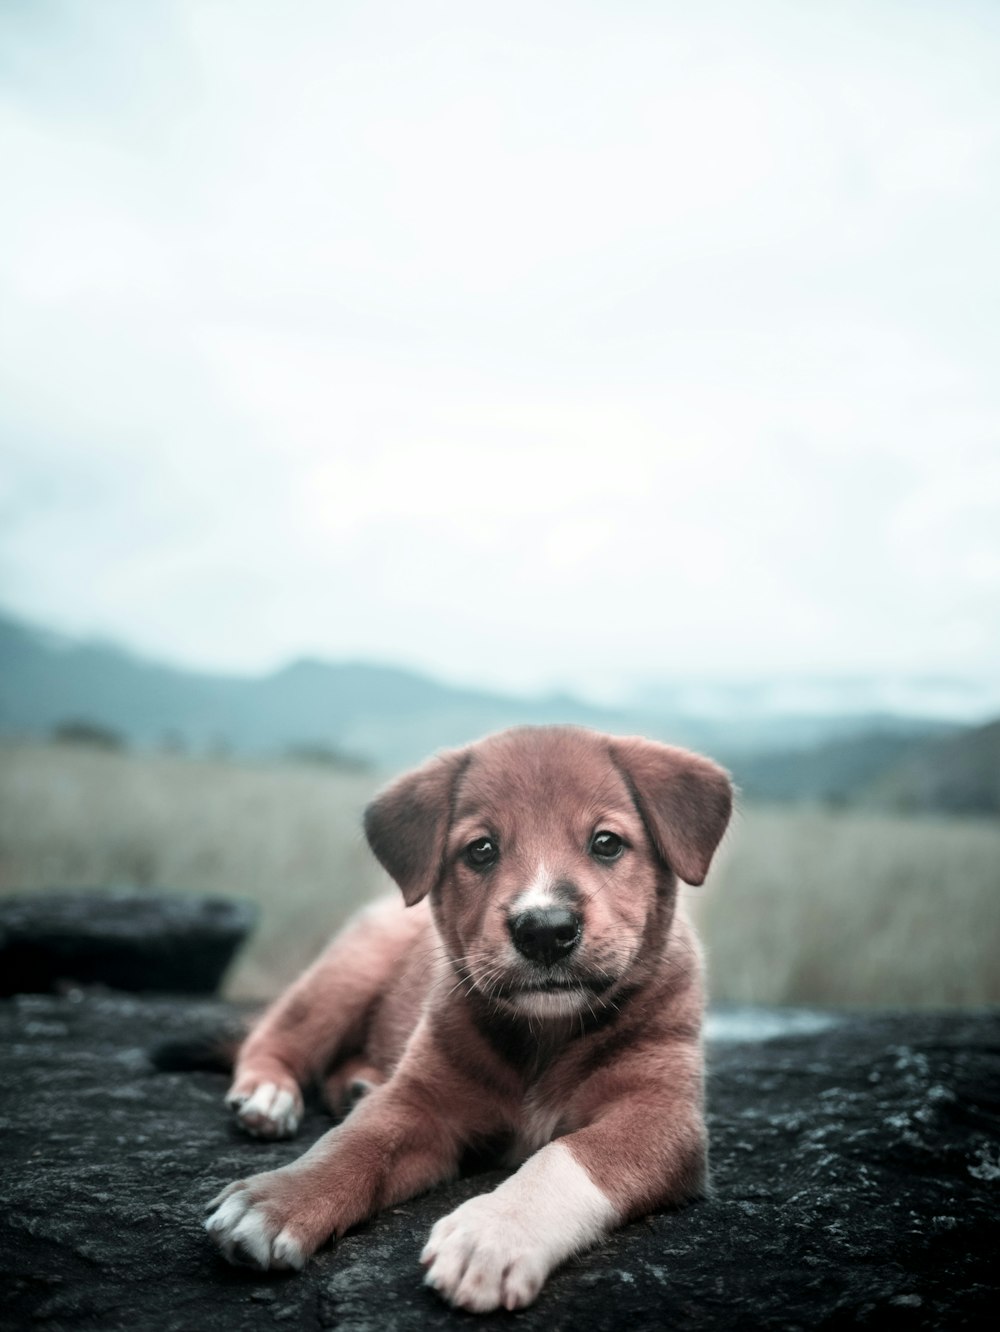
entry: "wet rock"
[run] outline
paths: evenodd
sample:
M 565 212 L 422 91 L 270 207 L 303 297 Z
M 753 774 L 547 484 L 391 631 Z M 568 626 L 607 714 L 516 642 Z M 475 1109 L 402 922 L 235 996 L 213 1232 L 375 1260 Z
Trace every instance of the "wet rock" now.
M 853 1016 L 740 1009 L 716 1015 L 709 1049 L 713 1195 L 705 1202 L 631 1225 L 556 1274 L 534 1307 L 516 1316 L 525 1329 L 705 1329 L 974 1328 L 991 1322 L 1000 1288 L 995 1260 L 1000 1231 L 1000 1014 L 984 1012 Z M 191 1332 L 290 1328 L 385 1332 L 474 1326 L 470 1316 L 452 1312 L 420 1284 L 419 1251 L 434 1220 L 469 1196 L 496 1185 L 501 1171 L 468 1177 L 393 1209 L 320 1254 L 301 1275 L 267 1275 L 231 1268 L 218 1258 L 200 1228 L 202 1205 L 228 1181 L 290 1161 L 327 1127 L 325 1116 L 311 1107 L 297 1143 L 263 1143 L 239 1136 L 222 1111 L 223 1074 L 155 1072 L 145 1053 L 154 1043 L 239 1019 L 234 1007 L 213 1001 L 80 992 L 64 996 L 23 995 L 0 1003 L 3 1074 L 0 1084 L 0 1327 Z M 512 1316 L 500 1313 L 484 1321 L 509 1324 Z
M 56 891 L 0 897 L 0 994 L 52 992 L 69 983 L 105 985 L 115 989 L 136 992 L 214 993 L 234 953 L 256 924 L 257 907 L 243 900 L 127 890 Z

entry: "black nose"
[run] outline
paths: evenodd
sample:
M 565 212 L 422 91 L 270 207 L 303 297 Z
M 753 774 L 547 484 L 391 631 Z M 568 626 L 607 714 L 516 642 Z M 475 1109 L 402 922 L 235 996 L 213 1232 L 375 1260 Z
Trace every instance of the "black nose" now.
M 531 908 L 519 913 L 508 922 L 513 944 L 522 955 L 532 961 L 548 965 L 565 957 L 577 946 L 581 931 L 581 917 L 565 907 Z

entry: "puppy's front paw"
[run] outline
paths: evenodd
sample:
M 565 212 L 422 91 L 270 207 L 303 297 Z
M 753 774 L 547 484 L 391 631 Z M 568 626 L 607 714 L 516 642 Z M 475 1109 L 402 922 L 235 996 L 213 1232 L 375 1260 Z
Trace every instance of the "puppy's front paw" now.
M 204 1228 L 229 1262 L 238 1265 L 277 1270 L 300 1269 L 321 1240 L 311 1243 L 302 1227 L 296 1224 L 283 1195 L 286 1190 L 277 1185 L 281 1170 L 260 1174 L 229 1186 L 208 1205 L 209 1214 Z
M 303 1113 L 302 1095 L 296 1083 L 290 1079 L 258 1080 L 245 1074 L 235 1082 L 226 1096 L 226 1104 L 234 1112 L 237 1122 L 247 1133 L 259 1138 L 276 1139 L 292 1137 L 298 1129 Z
M 454 1306 L 479 1313 L 502 1307 L 511 1310 L 527 1306 L 537 1297 L 552 1266 L 538 1240 L 509 1207 L 492 1193 L 470 1199 L 434 1225 L 420 1260 L 427 1268 L 425 1281 Z

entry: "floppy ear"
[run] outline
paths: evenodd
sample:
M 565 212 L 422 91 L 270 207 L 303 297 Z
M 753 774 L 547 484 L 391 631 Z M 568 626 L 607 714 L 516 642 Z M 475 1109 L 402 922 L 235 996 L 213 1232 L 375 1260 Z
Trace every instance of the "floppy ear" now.
M 734 793 L 728 774 L 712 761 L 691 752 L 636 737 L 612 741 L 612 757 L 628 782 L 639 811 L 661 859 L 687 884 L 698 885 L 704 882 L 711 860 L 729 821 Z
M 437 756 L 392 783 L 369 804 L 364 813 L 364 829 L 370 846 L 378 860 L 400 887 L 407 906 L 413 906 L 430 892 L 441 875 L 447 834 L 451 816 L 452 794 L 457 779 L 467 764 L 470 756 L 467 751 L 451 751 Z

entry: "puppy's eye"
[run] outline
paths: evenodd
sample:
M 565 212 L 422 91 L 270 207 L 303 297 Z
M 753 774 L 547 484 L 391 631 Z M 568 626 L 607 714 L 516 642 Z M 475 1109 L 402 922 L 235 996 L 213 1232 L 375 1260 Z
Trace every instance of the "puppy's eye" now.
M 489 837 L 481 837 L 468 844 L 463 853 L 465 861 L 473 868 L 480 869 L 488 867 L 495 863 L 499 855 L 499 850 L 495 841 Z
M 592 840 L 590 850 L 596 858 L 608 861 L 616 860 L 622 854 L 625 845 L 621 837 L 614 833 L 606 830 L 596 832 Z

